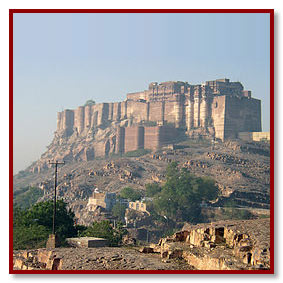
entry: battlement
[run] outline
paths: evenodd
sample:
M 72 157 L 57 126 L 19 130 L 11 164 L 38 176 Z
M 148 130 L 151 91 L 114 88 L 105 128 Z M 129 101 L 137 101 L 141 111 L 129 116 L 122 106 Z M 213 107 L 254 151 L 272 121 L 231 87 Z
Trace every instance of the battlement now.
M 110 125 L 116 127 L 121 126 L 116 133 L 116 137 L 102 145 L 102 149 L 96 151 L 105 154 L 109 153 L 109 144 L 113 145 L 112 151 L 125 152 L 141 148 L 146 148 L 151 144 L 155 148 L 161 145 L 163 140 L 173 138 L 165 128 L 148 128 L 142 126 L 151 123 L 156 126 L 168 125 L 185 130 L 189 136 L 200 131 L 207 133 L 214 138 L 223 140 L 237 137 L 239 132 L 261 132 L 261 101 L 251 97 L 251 91 L 245 90 L 241 82 L 231 82 L 228 78 L 223 78 L 195 85 L 180 81 L 154 82 L 150 83 L 148 89 L 140 92 L 128 93 L 126 101 L 111 103 L 101 103 L 94 105 L 80 106 L 74 110 L 68 109 L 58 113 L 57 120 L 57 133 L 63 133 L 67 137 L 75 135 L 84 137 L 92 135 L 98 129 L 104 129 Z M 87 158 L 94 156 L 93 151 L 88 149 Z M 130 138 L 123 141 L 123 136 Z
M 240 82 L 232 82 L 228 79 L 224 78 L 211 81 L 207 81 L 203 84 L 195 85 L 189 84 L 188 82 L 176 81 L 171 81 L 163 82 L 159 84 L 157 82 L 153 82 L 149 84 L 148 90 L 132 93 L 127 93 L 127 99 L 137 101 L 143 100 L 148 101 L 164 101 L 168 100 L 175 101 L 181 98 L 179 96 L 189 96 L 193 99 L 194 95 L 199 96 L 200 92 L 203 96 L 224 95 L 240 96 L 245 96 L 246 94 L 242 85 Z

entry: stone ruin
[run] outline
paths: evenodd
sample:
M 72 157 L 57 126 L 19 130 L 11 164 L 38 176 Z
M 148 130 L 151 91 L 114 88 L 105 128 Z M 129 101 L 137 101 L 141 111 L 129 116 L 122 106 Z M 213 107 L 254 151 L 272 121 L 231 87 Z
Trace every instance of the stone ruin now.
M 188 264 L 199 270 L 249 270 L 270 269 L 270 223 L 269 219 L 256 219 L 258 220 L 230 221 L 206 224 L 190 225 L 185 226 L 181 231 L 175 233 L 171 236 L 165 238 L 161 238 L 158 244 L 152 244 L 148 247 L 142 247 L 139 252 L 146 253 L 160 253 L 161 257 L 164 261 L 177 258 L 186 260 Z

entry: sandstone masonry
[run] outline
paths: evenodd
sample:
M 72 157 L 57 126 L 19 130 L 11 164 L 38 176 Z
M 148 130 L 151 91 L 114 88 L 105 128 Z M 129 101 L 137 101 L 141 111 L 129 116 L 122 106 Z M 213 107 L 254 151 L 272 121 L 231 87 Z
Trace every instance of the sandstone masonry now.
M 232 82 L 228 79 L 220 79 L 196 85 L 192 85 L 187 82 L 175 81 L 164 82 L 159 84 L 155 82 L 149 84 L 148 90 L 134 93 L 128 93 L 125 101 L 112 103 L 103 103 L 92 105 L 80 106 L 74 110 L 67 109 L 57 114 L 57 128 L 54 139 L 47 152 L 43 154 L 41 159 L 31 168 L 34 173 L 47 168 L 47 161 L 54 158 L 69 161 L 85 161 L 92 160 L 96 157 L 104 157 L 115 153 L 118 154 L 143 149 L 155 150 L 167 145 L 172 144 L 177 141 L 180 135 L 186 134 L 188 138 L 197 138 L 202 137 L 214 140 L 223 140 L 238 138 L 240 132 L 261 132 L 261 101 L 251 97 L 251 91 L 246 91 L 240 82 Z
M 57 124 L 57 132 L 65 131 L 67 136 L 72 135 L 75 131 L 80 135 L 88 131 L 92 128 L 98 127 L 108 122 L 119 121 L 129 119 L 130 122 L 128 126 L 145 122 L 155 122 L 160 125 L 171 124 L 177 127 L 184 127 L 188 133 L 200 128 L 206 129 L 210 127 L 214 129 L 215 133 L 215 138 L 223 139 L 236 138 L 239 132 L 261 132 L 261 101 L 251 97 L 251 91 L 246 91 L 240 82 L 232 82 L 228 79 L 219 79 L 214 81 L 208 81 L 199 85 L 192 85 L 186 82 L 174 81 L 159 83 L 151 83 L 148 90 L 134 93 L 128 93 L 126 101 L 113 103 L 103 103 L 95 105 L 81 106 L 74 110 L 68 109 L 58 113 Z M 128 130 L 130 136 L 136 129 Z M 137 137 L 141 132 L 135 132 Z

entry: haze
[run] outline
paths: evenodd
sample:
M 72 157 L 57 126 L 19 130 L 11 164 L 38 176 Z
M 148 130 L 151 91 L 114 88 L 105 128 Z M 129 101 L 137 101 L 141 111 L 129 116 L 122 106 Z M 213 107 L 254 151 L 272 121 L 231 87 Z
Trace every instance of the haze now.
M 24 169 L 40 157 L 52 139 L 56 128 L 57 112 L 67 108 L 74 109 L 91 99 L 101 102 L 123 101 L 126 97 L 126 93 L 147 89 L 149 83 L 153 81 L 161 82 L 172 80 L 188 81 L 193 84 L 203 81 L 226 77 L 234 81 L 241 81 L 246 90 L 251 90 L 254 97 L 262 100 L 262 131 L 269 131 L 270 110 L 269 14 L 263 14 L 61 14 L 47 14 L 14 14 L 14 21 L 14 132 L 14 174 Z

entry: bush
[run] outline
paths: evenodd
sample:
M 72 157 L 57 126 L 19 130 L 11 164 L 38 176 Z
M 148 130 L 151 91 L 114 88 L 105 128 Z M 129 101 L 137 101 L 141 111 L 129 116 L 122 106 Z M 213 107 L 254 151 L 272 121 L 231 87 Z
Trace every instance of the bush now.
M 143 126 L 150 127 L 152 127 L 157 126 L 157 122 L 155 121 L 146 121 L 144 120 L 139 123 L 139 124 Z
M 120 197 L 126 199 L 128 199 L 132 201 L 140 200 L 142 196 L 141 192 L 138 191 L 133 189 L 134 188 L 128 187 L 123 188 L 120 192 Z
M 38 225 L 34 223 L 29 226 L 17 226 L 13 228 L 13 249 L 17 250 L 18 249 L 25 249 L 40 248 L 45 246 L 48 238 L 49 233 L 50 235 L 50 230 L 46 228 L 46 227 L 42 225 Z
M 223 221 L 224 220 L 232 219 L 239 220 L 244 220 L 251 219 L 255 218 L 254 214 L 249 211 L 250 210 L 244 209 L 240 209 L 233 207 L 225 207 L 221 209 L 221 213 Z
M 190 173 L 186 168 L 178 169 L 178 163 L 173 162 L 168 165 L 166 175 L 166 182 L 162 187 L 160 192 L 154 195 L 153 202 L 154 209 L 159 215 L 168 217 L 175 221 L 188 221 L 194 223 L 202 221 L 201 216 L 201 203 L 204 201 L 208 201 L 216 199 L 219 193 L 217 186 L 215 185 L 215 181 L 207 177 L 198 177 Z
M 14 195 L 13 203 L 15 207 L 20 207 L 24 209 L 29 208 L 38 201 L 39 198 L 43 196 L 43 192 L 41 189 L 34 187 L 27 187 L 23 188 L 19 191 L 15 192 Z
M 119 221 L 124 221 L 125 213 L 127 206 L 124 204 L 122 204 L 118 202 L 113 206 L 112 211 L 112 215 L 118 218 Z
M 131 151 L 124 153 L 124 156 L 127 157 L 139 157 L 147 154 L 151 152 L 151 150 L 147 149 L 137 149 L 139 150 Z
M 123 228 L 121 223 L 117 223 L 117 227 L 114 229 L 110 223 L 109 221 L 105 220 L 100 222 L 96 221 L 84 231 L 82 232 L 82 236 L 91 237 L 96 237 L 103 238 L 107 239 L 111 247 L 112 246 L 118 246 L 122 240 L 123 235 L 127 234 L 127 230 Z
M 156 183 L 152 183 L 144 185 L 146 186 L 146 196 L 148 197 L 152 197 L 161 191 L 161 187 Z
M 41 202 L 34 205 L 29 209 L 25 209 L 15 208 L 13 212 L 13 229 L 14 235 L 13 240 L 14 248 L 30 248 L 32 247 L 37 248 L 39 245 L 44 246 L 49 234 L 53 233 L 52 232 L 53 220 L 53 201 L 48 201 L 44 202 Z M 58 238 L 61 243 L 64 243 L 65 238 L 75 236 L 77 231 L 74 226 L 74 213 L 66 208 L 67 204 L 60 200 L 55 204 L 57 204 L 56 211 L 56 222 L 55 231 Z
M 86 106 L 91 106 L 96 104 L 94 100 L 87 100 L 85 104 L 83 105 Z

